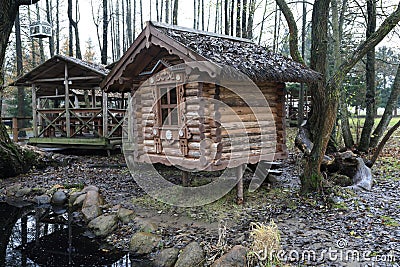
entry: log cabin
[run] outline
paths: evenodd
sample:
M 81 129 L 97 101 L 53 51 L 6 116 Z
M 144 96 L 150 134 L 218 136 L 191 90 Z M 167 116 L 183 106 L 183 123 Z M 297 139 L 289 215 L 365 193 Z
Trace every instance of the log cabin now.
M 144 163 L 172 165 L 182 168 L 184 174 L 188 171 L 216 171 L 228 168 L 238 168 L 237 175 L 242 175 L 244 164 L 283 159 L 287 156 L 285 124 L 285 82 L 309 83 L 317 81 L 321 78 L 320 74 L 286 57 L 273 53 L 249 40 L 154 22 L 147 22 L 146 27 L 118 62 L 114 66 L 100 85 L 105 92 L 131 93 L 128 120 L 128 136 L 125 151 L 132 154 L 135 162 Z
M 16 80 L 9 85 L 31 87 L 32 99 L 33 127 L 33 135 L 27 143 L 42 147 L 93 149 L 104 149 L 109 151 L 121 145 L 122 126 L 125 110 L 126 99 L 124 95 L 119 93 L 107 94 L 100 89 L 100 83 L 110 71 L 103 66 L 71 57 L 60 55 L 56 55 Z
M 273 53 L 249 40 L 154 22 L 147 22 L 146 27 L 118 62 L 114 66 L 100 85 L 106 93 L 117 92 L 131 94 L 128 122 L 127 146 L 123 149 L 132 155 L 135 162 L 142 163 L 173 165 L 182 168 L 185 179 L 187 171 L 215 171 L 236 167 L 238 176 L 242 176 L 244 164 L 282 159 L 287 156 L 285 125 L 285 82 L 309 83 L 320 80 L 320 74 L 286 57 Z M 242 182 L 239 178 L 238 189 L 238 202 L 243 198 Z

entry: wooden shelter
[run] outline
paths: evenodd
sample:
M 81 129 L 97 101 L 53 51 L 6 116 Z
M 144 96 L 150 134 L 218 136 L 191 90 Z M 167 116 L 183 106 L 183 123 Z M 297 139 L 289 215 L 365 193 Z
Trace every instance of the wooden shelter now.
M 30 86 L 32 90 L 33 132 L 33 137 L 29 139 L 29 144 L 45 147 L 56 147 L 93 149 L 105 149 L 110 150 L 121 144 L 122 126 L 126 101 L 123 94 L 107 94 L 100 89 L 99 85 L 109 71 L 105 67 L 74 58 L 61 55 L 56 55 L 15 81 L 10 85 L 19 86 Z
M 285 129 L 285 82 L 307 82 L 319 80 L 320 74 L 304 66 L 280 55 L 274 54 L 246 39 L 239 38 L 158 23 L 148 22 L 146 27 L 123 56 L 114 66 L 101 85 L 105 92 L 131 92 L 133 108 L 131 112 L 130 131 L 134 144 L 132 153 L 136 162 L 155 163 L 179 166 L 186 170 L 206 170 L 211 171 L 242 166 L 247 163 L 256 163 L 262 160 L 282 159 L 287 156 Z M 240 91 L 245 97 L 257 93 L 250 88 L 255 88 L 260 92 L 263 99 L 267 100 L 273 117 L 271 122 L 271 118 L 262 113 L 259 117 L 255 116 L 254 107 L 242 100 L 243 96 L 231 89 L 242 85 L 233 78 L 234 74 L 226 79 L 227 73 L 235 71 L 248 76 L 256 86 Z M 207 67 L 208 62 L 218 67 L 223 64 L 232 67 L 213 82 L 204 82 L 204 77 L 215 77 L 215 69 Z M 204 62 L 190 70 L 182 64 Z M 263 137 L 267 140 L 276 142 L 262 142 Z M 243 138 L 247 140 L 247 145 L 242 142 Z M 263 151 L 267 151 L 269 157 L 265 156 Z

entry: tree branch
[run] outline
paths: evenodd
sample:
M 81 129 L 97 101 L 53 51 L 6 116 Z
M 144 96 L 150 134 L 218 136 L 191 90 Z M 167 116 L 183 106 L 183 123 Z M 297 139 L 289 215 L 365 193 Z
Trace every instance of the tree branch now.
M 298 31 L 295 19 L 294 18 L 293 14 L 285 1 L 286 0 L 276 0 L 276 2 L 280 9 L 284 15 L 288 25 L 289 29 L 289 40 L 290 52 L 292 59 L 304 65 L 304 61 L 299 51 L 298 42 Z

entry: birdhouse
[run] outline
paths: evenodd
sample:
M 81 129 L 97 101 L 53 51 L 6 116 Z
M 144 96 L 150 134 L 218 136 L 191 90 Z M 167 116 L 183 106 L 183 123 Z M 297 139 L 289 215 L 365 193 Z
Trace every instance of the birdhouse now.
M 52 33 L 52 30 L 51 25 L 49 22 L 45 21 L 35 21 L 37 22 L 33 22 L 30 26 L 30 37 L 35 38 L 44 38 L 51 37 Z

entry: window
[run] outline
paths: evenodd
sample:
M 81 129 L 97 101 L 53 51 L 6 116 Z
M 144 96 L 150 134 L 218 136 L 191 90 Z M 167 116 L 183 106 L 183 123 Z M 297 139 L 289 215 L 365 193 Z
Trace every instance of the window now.
M 163 87 L 165 88 L 160 88 L 160 104 L 162 124 L 164 126 L 173 126 L 178 125 L 178 121 L 177 100 L 177 92 L 176 88 L 167 88 Z

